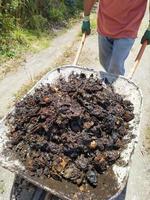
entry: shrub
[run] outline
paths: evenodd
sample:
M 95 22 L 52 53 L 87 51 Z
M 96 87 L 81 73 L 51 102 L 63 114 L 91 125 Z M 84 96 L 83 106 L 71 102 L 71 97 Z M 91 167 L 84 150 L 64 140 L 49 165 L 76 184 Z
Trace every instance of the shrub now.
M 47 29 L 48 25 L 48 20 L 47 19 L 40 15 L 33 15 L 31 19 L 30 18 L 29 26 L 31 29 L 35 29 L 41 31 L 39 30 Z
M 57 25 L 64 25 L 65 20 L 66 21 L 77 13 L 82 9 L 82 0 L 27 0 L 0 0 L 0 55 L 7 54 L 10 56 L 14 56 L 14 47 L 13 43 L 17 44 L 26 45 L 27 41 L 25 37 L 20 30 L 22 29 L 33 30 L 39 31 L 39 33 L 44 30 L 48 30 L 48 28 L 50 24 Z

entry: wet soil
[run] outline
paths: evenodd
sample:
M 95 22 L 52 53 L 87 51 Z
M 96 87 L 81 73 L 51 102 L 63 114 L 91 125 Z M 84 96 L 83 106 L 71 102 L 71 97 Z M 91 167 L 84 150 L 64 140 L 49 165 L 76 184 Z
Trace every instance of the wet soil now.
M 100 80 L 91 75 L 88 79 L 84 74 L 71 74 L 67 81 L 61 76 L 54 85 L 42 85 L 31 95 L 26 96 L 22 101 L 17 103 L 14 112 L 8 115 L 7 120 L 7 124 L 10 129 L 8 136 L 10 140 L 7 145 L 25 166 L 30 176 L 36 176 L 43 180 L 46 178 L 51 178 L 57 181 L 68 181 L 80 187 L 83 185 L 89 185 L 94 188 L 99 184 L 99 174 L 103 174 L 107 172 L 110 166 L 116 162 L 120 156 L 121 151 L 125 146 L 127 142 L 123 137 L 130 133 L 129 123 L 134 117 L 132 103 L 123 99 L 123 97 L 115 93 L 113 88 L 107 80 Z

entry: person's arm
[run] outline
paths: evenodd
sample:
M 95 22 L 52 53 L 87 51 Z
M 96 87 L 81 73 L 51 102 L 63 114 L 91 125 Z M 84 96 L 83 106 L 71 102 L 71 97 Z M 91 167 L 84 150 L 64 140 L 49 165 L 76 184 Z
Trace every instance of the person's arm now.
M 96 1 L 97 0 L 84 0 L 84 16 L 89 16 L 93 6 Z
M 87 33 L 85 34 L 89 35 L 91 31 L 90 24 L 90 13 L 94 4 L 96 1 L 97 0 L 84 0 L 84 17 L 82 25 L 82 33 Z
M 150 42 L 150 0 L 149 2 L 149 23 L 148 27 L 143 36 L 141 42 L 143 44 L 145 40 L 146 42 L 146 39 L 149 46 Z

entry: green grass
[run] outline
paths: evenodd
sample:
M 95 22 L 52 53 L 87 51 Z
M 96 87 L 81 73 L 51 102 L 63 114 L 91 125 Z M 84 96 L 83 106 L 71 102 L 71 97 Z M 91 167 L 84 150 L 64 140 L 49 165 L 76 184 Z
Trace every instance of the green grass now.
M 54 36 L 54 33 L 46 32 L 47 31 L 43 32 L 27 31 L 23 31 L 23 35 L 25 38 L 26 41 L 27 39 L 28 47 L 34 51 L 38 51 L 42 49 L 47 48 L 49 46 L 50 42 Z
M 4 46 L 4 50 L 0 52 L 0 62 L 2 63 L 12 58 L 17 57 L 23 53 L 28 51 L 35 52 L 36 52 L 44 48 L 48 47 L 53 36 L 52 32 L 51 34 L 47 32 L 42 32 L 30 31 L 17 28 L 19 29 L 17 29 L 11 33 L 11 40 L 8 45 L 10 46 L 6 48 Z
M 13 38 L 10 43 L 9 49 L 7 49 L 0 53 L 0 65 L 1 63 L 0 70 L 0 79 L 4 78 L 5 76 L 8 72 L 17 70 L 17 68 L 21 66 L 21 64 L 24 60 L 25 59 L 25 55 L 28 54 L 33 55 L 31 54 L 36 53 L 50 46 L 51 41 L 54 36 L 55 36 L 54 33 L 43 32 L 29 31 L 21 29 L 18 29 L 13 32 L 12 33 L 12 38 Z

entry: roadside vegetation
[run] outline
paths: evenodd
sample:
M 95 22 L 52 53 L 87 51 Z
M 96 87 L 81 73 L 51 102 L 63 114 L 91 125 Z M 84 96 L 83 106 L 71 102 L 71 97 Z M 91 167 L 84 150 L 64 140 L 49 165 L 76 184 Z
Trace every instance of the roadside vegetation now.
M 49 46 L 51 38 L 56 34 L 57 30 L 61 30 L 69 25 L 70 19 L 75 18 L 82 9 L 82 0 L 23 0 L 0 0 L 0 65 L 5 62 L 13 58 L 19 57 L 21 55 L 25 52 L 29 51 L 34 52 L 38 51 Z

